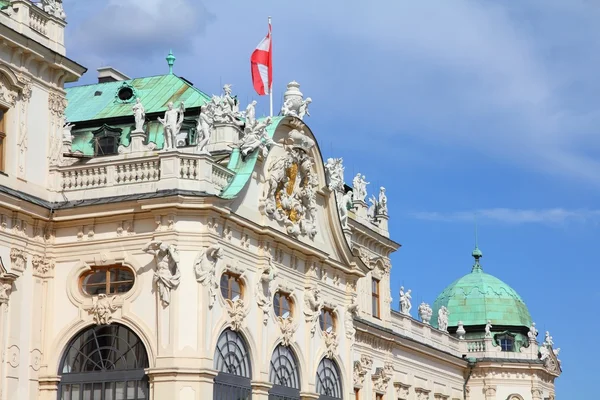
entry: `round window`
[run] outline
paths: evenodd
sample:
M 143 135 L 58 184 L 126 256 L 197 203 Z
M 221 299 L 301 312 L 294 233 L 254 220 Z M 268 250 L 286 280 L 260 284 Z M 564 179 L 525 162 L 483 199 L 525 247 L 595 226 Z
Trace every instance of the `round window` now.
M 132 99 L 134 95 L 132 88 L 128 87 L 123 87 L 119 90 L 118 95 L 119 99 L 122 101 L 128 101 Z
M 84 293 L 91 296 L 96 296 L 100 294 L 120 294 L 128 292 L 133 286 L 135 280 L 133 271 L 126 267 L 119 265 L 115 266 L 99 267 L 92 267 L 91 271 L 87 272 L 81 276 L 81 288 Z

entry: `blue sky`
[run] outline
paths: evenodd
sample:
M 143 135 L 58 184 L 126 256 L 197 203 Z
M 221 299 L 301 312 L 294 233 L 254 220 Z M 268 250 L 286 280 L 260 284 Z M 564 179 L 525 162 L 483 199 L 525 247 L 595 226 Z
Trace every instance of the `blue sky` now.
M 446 285 L 471 270 L 475 219 L 477 215 L 483 268 L 508 283 L 523 297 L 540 330 L 551 330 L 565 370 L 557 382 L 557 396 L 595 397 L 582 383 L 596 378 L 594 358 L 579 349 L 587 332 L 598 332 L 600 325 L 589 313 L 600 299 L 600 284 L 596 253 L 600 216 L 600 78 L 597 71 L 600 64 L 600 6 L 588 0 L 527 0 L 508 2 L 357 1 L 353 0 L 304 1 L 162 0 L 64 0 L 69 22 L 67 33 L 68 56 L 90 68 L 82 82 L 94 82 L 97 67 L 110 65 L 135 78 L 168 72 L 164 58 L 171 47 L 176 56 L 175 72 L 209 94 L 218 93 L 223 83 L 231 83 L 243 104 L 256 97 L 251 85 L 249 55 L 266 33 L 268 14 L 273 17 L 275 105 L 277 109 L 287 81 L 298 80 L 304 93 L 312 98 L 310 124 L 325 156 L 344 157 L 347 183 L 359 170 L 371 181 L 370 194 L 381 184 L 388 188 L 391 236 L 404 246 L 393 257 L 392 296 L 397 304 L 399 285 L 412 289 L 414 303 L 433 302 Z M 258 113 L 268 113 L 268 98 L 259 98 Z

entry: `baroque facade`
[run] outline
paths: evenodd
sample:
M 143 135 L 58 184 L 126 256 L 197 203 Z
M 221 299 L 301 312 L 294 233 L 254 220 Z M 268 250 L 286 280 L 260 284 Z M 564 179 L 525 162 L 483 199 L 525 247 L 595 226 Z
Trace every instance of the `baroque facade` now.
M 552 338 L 547 332 L 542 344 L 523 300 L 506 284 L 482 271 L 480 250 L 475 249 L 473 270 L 444 290 L 433 304 L 418 305 L 418 320 L 411 316 L 411 290 L 400 290 L 400 312 L 393 311 L 390 288 L 391 254 L 401 246 L 389 238 L 387 196 L 383 186 L 368 198 L 366 176 L 359 174 L 346 184 L 342 159 L 322 159 L 316 136 L 307 124 L 309 99 L 304 97 L 297 82 L 289 83 L 279 116 L 257 119 L 253 101 L 242 110 L 228 84 L 219 96 L 209 96 L 173 73 L 174 55 L 168 55 L 169 74 L 132 79 L 109 67 L 99 69 L 99 84 L 64 88 L 64 82 L 76 81 L 86 69 L 65 57 L 64 39 L 65 14 L 60 0 L 46 0 L 37 5 L 27 1 L 0 1 L 2 47 L 0 51 L 0 107 L 2 112 L 0 198 L 0 400 L 27 399 L 259 399 L 554 400 L 554 381 L 562 372 Z

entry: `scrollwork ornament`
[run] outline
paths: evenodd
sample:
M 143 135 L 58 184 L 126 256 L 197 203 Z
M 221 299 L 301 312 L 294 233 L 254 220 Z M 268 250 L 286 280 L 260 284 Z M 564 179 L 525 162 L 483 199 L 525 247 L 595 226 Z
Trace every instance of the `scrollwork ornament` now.
M 241 330 L 243 324 L 245 313 L 244 307 L 244 303 L 242 299 L 238 299 L 234 301 L 227 300 L 227 310 L 231 325 L 231 329 L 234 331 L 238 331 Z
M 289 347 L 293 340 L 293 336 L 297 328 L 292 317 L 284 318 L 279 316 L 277 319 L 278 324 L 280 328 L 281 334 L 281 344 L 286 347 Z

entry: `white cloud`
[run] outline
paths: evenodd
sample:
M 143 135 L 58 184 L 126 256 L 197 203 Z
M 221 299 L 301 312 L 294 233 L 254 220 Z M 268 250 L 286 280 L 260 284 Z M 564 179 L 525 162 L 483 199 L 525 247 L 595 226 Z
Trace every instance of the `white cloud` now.
M 411 214 L 412 218 L 431 221 L 456 222 L 471 222 L 477 219 L 477 221 L 489 221 L 507 224 L 560 224 L 568 222 L 596 222 L 600 221 L 600 210 L 588 210 L 584 209 L 574 210 L 559 208 L 534 210 L 536 209 L 524 209 L 495 208 L 491 209 L 486 209 L 470 211 L 448 212 L 416 212 Z

